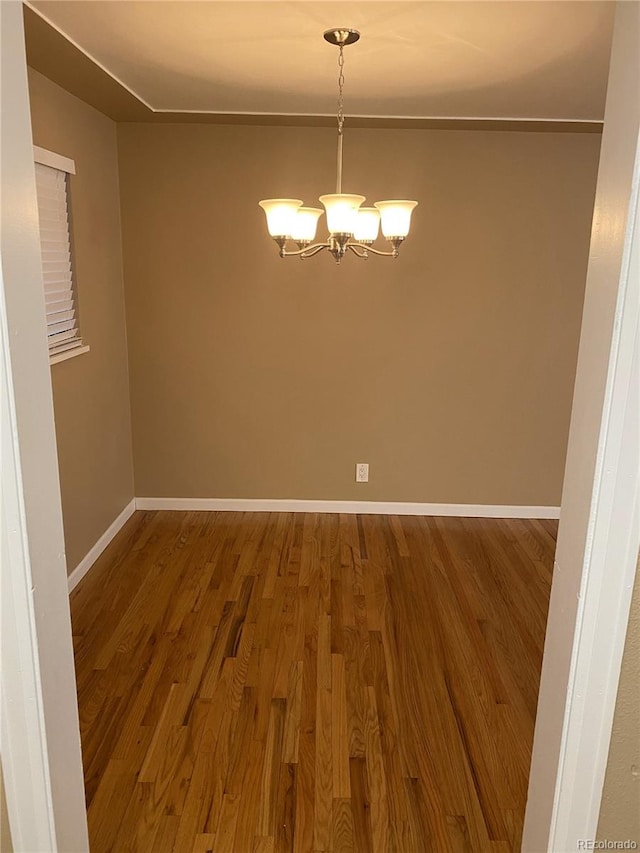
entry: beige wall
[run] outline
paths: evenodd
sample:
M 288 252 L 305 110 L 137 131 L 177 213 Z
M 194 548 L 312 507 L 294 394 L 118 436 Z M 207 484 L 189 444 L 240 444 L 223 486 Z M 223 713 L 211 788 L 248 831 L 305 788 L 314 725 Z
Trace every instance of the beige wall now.
M 329 129 L 118 124 L 136 491 L 137 496 L 349 499 L 497 504 L 559 505 L 561 491 L 599 147 L 599 135 L 351 129 L 345 141 L 345 191 L 361 191 L 372 199 L 410 196 L 419 200 L 411 236 L 397 260 L 347 258 L 339 269 L 327 255 L 306 261 L 278 259 L 257 203 L 262 197 L 302 197 L 308 204 L 334 187 L 335 135 Z M 354 484 L 354 462 L 370 462 L 370 484 Z
M 598 829 L 598 839 L 619 840 L 631 839 L 640 844 L 640 609 L 640 571 L 637 571 L 632 601 L 616 705 Z
M 10 829 L 9 825 L 7 808 L 2 771 L 0 766 L 0 853 L 13 853 L 13 848 Z
M 133 496 L 131 434 L 122 265 L 116 133 L 115 123 L 31 69 L 29 79 L 34 144 L 75 159 L 77 174 L 71 180 L 71 201 L 76 275 L 82 337 L 91 346 L 91 352 L 51 366 L 68 569 L 72 570 Z

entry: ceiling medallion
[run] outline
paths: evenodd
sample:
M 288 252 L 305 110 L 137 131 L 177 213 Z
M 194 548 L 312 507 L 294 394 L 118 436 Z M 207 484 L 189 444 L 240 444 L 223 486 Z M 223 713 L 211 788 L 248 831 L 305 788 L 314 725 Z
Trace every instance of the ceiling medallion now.
M 266 199 L 258 202 L 265 212 L 269 234 L 277 244 L 282 258 L 295 256 L 305 259 L 327 249 L 338 265 L 348 250 L 361 259 L 367 259 L 371 253 L 380 256 L 397 258 L 401 244 L 409 233 L 411 215 L 418 202 L 411 200 L 387 200 L 375 202 L 373 207 L 362 207 L 365 196 L 342 193 L 342 162 L 344 127 L 343 87 L 344 83 L 344 47 L 359 41 L 360 33 L 352 28 L 333 28 L 324 32 L 324 39 L 339 49 L 338 64 L 337 161 L 336 193 L 318 197 L 325 209 L 305 207 L 300 199 Z M 329 238 L 326 242 L 314 243 L 318 219 L 326 211 Z M 391 245 L 391 251 L 383 251 L 372 247 L 381 226 L 385 238 Z M 298 245 L 298 251 L 287 250 L 287 243 L 290 239 Z

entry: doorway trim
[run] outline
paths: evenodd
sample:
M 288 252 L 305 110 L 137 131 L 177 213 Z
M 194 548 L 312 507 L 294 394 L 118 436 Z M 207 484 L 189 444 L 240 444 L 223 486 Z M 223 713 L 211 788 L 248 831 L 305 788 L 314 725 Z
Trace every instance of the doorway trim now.
M 84 853 L 89 850 L 75 677 L 49 359 L 45 331 L 45 313 L 24 37 L 22 3 L 12 0 L 0 2 L 0 94 L 2 106 L 0 179 L 2 192 L 0 243 L 1 285 L 0 306 L 2 426 L 2 522 L 0 526 L 2 613 L 2 722 L 0 740 L 9 825 L 14 849 L 44 852 L 65 851 Z
M 552 589 L 546 637 L 522 850 L 528 853 L 576 851 L 579 840 L 595 840 L 640 538 L 640 331 L 640 230 L 639 193 L 640 171 L 640 82 L 636 71 L 640 49 L 640 2 L 622 2 L 617 5 L 580 344 Z

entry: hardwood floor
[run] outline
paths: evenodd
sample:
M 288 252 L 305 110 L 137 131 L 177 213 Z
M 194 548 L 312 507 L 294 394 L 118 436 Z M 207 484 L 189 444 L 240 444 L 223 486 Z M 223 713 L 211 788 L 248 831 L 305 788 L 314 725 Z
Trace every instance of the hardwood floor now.
M 519 850 L 557 523 L 545 521 L 263 513 L 136 512 L 71 598 L 89 823 L 92 853 L 108 851 L 273 853 L 277 851 L 383 853 Z

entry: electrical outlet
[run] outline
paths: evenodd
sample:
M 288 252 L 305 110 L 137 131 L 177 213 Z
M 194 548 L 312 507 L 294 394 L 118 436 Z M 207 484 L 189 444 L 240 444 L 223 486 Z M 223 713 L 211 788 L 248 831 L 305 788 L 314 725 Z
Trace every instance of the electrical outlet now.
M 368 482 L 369 478 L 369 463 L 356 463 L 356 482 Z

